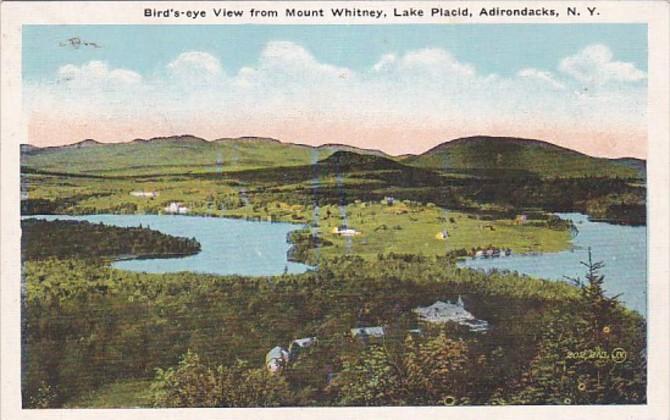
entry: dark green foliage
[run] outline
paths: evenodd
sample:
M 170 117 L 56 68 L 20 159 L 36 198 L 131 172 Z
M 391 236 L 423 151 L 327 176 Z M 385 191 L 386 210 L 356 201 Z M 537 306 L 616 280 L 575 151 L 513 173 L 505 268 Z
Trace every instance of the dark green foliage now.
M 291 394 L 286 380 L 281 376 L 271 374 L 263 369 L 250 369 L 247 364 L 239 360 L 230 366 L 219 365 L 215 368 L 211 368 L 203 363 L 197 354 L 188 351 L 181 359 L 177 368 L 157 369 L 155 380 L 152 384 L 153 401 L 154 407 L 270 407 L 284 405 L 291 400 Z
M 27 219 L 21 221 L 22 235 L 22 258 L 25 260 L 42 259 L 50 257 L 67 258 L 95 258 L 106 257 L 113 258 L 177 256 L 194 254 L 200 252 L 200 244 L 194 239 L 175 237 L 156 231 L 140 227 L 131 227 L 125 228 L 91 223 L 84 221 L 67 221 L 63 220 L 49 221 L 34 219 Z
M 402 345 L 372 345 L 360 351 L 343 356 L 342 369 L 330 385 L 336 394 L 336 402 L 341 405 L 443 405 L 466 404 L 472 401 L 471 394 L 479 392 L 471 385 L 478 383 L 476 375 L 481 372 L 476 369 L 480 360 L 471 354 L 465 341 L 461 339 L 449 339 L 443 332 L 434 337 L 413 339 L 409 334 Z
M 293 397 L 292 405 L 371 404 L 381 403 L 437 404 L 446 395 L 458 398 L 458 404 L 490 404 L 500 391 L 518 382 L 548 342 L 544 339 L 547 327 L 558 334 L 570 328 L 581 330 L 570 314 L 581 298 L 579 290 L 571 285 L 494 272 L 490 275 L 455 267 L 447 257 L 434 259 L 409 255 L 387 255 L 369 263 L 355 256 L 324 261 L 317 272 L 268 278 L 224 277 L 184 273 L 156 275 L 126 272 L 82 260 L 54 260 L 29 261 L 24 264 L 25 292 L 23 300 L 23 404 L 44 399 L 45 383 L 57 396 L 47 398 L 55 407 L 114 381 L 153 378 L 155 369 L 174 367 L 190 348 L 213 373 L 221 365 L 233 370 L 237 359 L 244 361 L 260 383 L 267 383 L 259 369 L 264 369 L 265 352 L 277 345 L 287 346 L 295 338 L 318 336 L 318 346 L 303 352 L 284 374 Z M 441 300 L 453 299 L 462 294 L 468 309 L 478 318 L 488 320 L 492 328 L 485 335 L 470 333 L 466 328 L 450 325 L 441 328 L 417 324 L 411 309 Z M 361 382 L 360 369 L 386 370 L 386 363 L 402 369 L 383 379 L 388 385 L 401 378 L 403 386 L 395 390 L 389 385 L 381 396 L 365 397 L 342 394 L 341 387 L 327 386 L 329 373 L 337 378 L 346 365 L 353 375 L 343 375 L 365 390 L 370 387 Z M 617 305 L 613 309 L 614 344 L 634 351 L 644 349 L 644 321 Z M 388 361 L 377 353 L 373 367 L 358 356 L 367 349 L 348 338 L 350 327 L 383 325 L 388 332 L 382 344 Z M 644 383 L 643 354 L 634 365 L 626 365 L 626 388 Z M 636 389 L 637 394 L 608 394 L 602 398 L 611 403 L 643 401 L 644 393 Z M 406 346 L 407 329 L 420 326 L 424 337 L 415 337 L 413 346 Z M 554 401 L 539 394 L 533 399 L 517 399 L 518 403 Z M 426 390 L 426 376 L 440 388 Z M 427 363 L 444 353 L 445 362 Z M 438 381 L 439 372 L 445 369 L 452 373 Z
M 108 145 L 77 149 L 30 152 L 26 159 L 32 165 L 21 168 L 25 180 L 37 175 L 46 176 L 40 168 L 61 167 L 70 159 L 75 161 L 71 166 L 95 175 L 52 173 L 52 178 L 79 185 L 106 180 L 168 183 L 178 180 L 222 182 L 232 187 L 243 185 L 247 188 L 245 199 L 237 195 L 210 202 L 218 208 L 235 209 L 248 199 L 254 207 L 261 208 L 273 202 L 307 205 L 348 204 L 356 200 L 377 201 L 389 195 L 399 200 L 414 200 L 456 210 L 479 211 L 494 211 L 500 216 L 512 216 L 525 209 L 542 209 L 546 211 L 580 211 L 597 219 L 629 224 L 646 224 L 646 190 L 639 169 L 615 160 L 594 158 L 538 141 L 517 139 L 482 138 L 464 139 L 446 143 L 420 156 L 397 160 L 363 152 L 329 150 L 315 157 L 306 146 L 288 145 L 269 140 L 254 142 L 246 140 L 228 143 L 186 142 L 184 146 L 187 151 L 200 150 L 192 156 L 181 149 L 178 138 L 169 141 L 157 140 L 150 143 Z M 22 202 L 22 214 L 51 213 L 94 213 L 101 210 L 85 205 L 87 199 L 111 194 L 102 187 L 93 194 L 86 195 L 76 192 L 50 200 L 28 198 Z M 212 165 L 199 162 L 206 156 L 209 163 L 212 150 L 230 147 L 253 148 L 253 155 L 260 154 L 239 167 L 227 167 L 222 173 Z M 145 167 L 122 161 L 133 155 L 115 153 L 136 148 L 146 153 L 155 150 L 170 151 L 170 157 L 183 162 L 175 165 Z M 114 156 L 114 175 L 104 169 L 92 170 L 82 157 L 90 153 Z M 136 211 L 130 203 L 119 203 L 116 207 L 103 209 L 108 212 L 125 213 Z M 338 184 L 320 184 L 324 179 L 338 177 Z M 283 150 L 281 160 L 275 153 Z M 109 164 L 103 160 L 100 166 Z
M 306 230 L 299 230 L 290 232 L 288 239 L 292 245 L 288 253 L 288 260 L 307 263 L 308 264 L 317 263 L 319 262 L 311 261 L 310 254 L 310 250 L 323 247 L 332 246 L 332 242 L 317 235 L 312 234 Z
M 600 262 L 592 262 L 589 249 L 589 260 L 583 263 L 587 268 L 585 280 L 573 279 L 582 292 L 577 305 L 555 309 L 546 320 L 538 350 L 528 369 L 518 381 L 511 382 L 510 386 L 500 392 L 500 398 L 511 404 L 610 404 L 614 402 L 639 404 L 646 402 L 646 362 L 645 325 L 641 320 L 627 316 L 615 298 L 605 297 L 603 286 L 604 277 L 598 272 L 604 265 Z
M 539 140 L 503 137 L 475 136 L 445 142 L 420 155 L 406 159 L 408 164 L 424 167 L 439 168 L 473 169 L 478 170 L 492 169 L 497 170 L 521 170 L 544 177 L 600 176 L 604 174 L 608 176 L 628 178 L 639 176 L 640 172 L 630 161 L 622 161 L 591 157 L 578 152 Z

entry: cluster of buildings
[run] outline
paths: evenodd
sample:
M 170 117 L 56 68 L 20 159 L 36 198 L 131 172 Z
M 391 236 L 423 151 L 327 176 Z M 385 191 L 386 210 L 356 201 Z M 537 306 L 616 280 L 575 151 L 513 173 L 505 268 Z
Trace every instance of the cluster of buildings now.
M 509 248 L 503 248 L 489 247 L 485 249 L 473 249 L 470 254 L 474 258 L 495 258 L 503 256 L 509 256 L 512 254 L 512 250 Z
M 164 212 L 171 214 L 188 214 L 190 211 L 190 209 L 182 204 L 183 203 L 175 202 L 171 202 L 169 205 L 164 208 Z
M 165 213 L 172 214 L 187 214 L 191 211 L 188 207 L 179 202 L 171 202 L 163 209 Z M 130 194 L 132 197 L 153 199 L 158 197 L 160 193 L 154 191 L 135 190 L 137 191 L 131 191 Z
M 467 327 L 473 332 L 484 333 L 490 328 L 488 322 L 474 317 L 470 312 L 466 310 L 461 296 L 454 302 L 437 301 L 428 307 L 418 307 L 413 310 L 418 316 L 419 320 L 424 322 L 440 324 L 448 322 L 453 322 Z M 281 372 L 286 366 L 295 361 L 302 350 L 318 344 L 317 336 L 297 339 L 292 341 L 287 349 L 280 346 L 273 347 L 266 355 L 265 360 L 266 368 L 273 373 Z M 365 344 L 375 340 L 384 340 L 386 332 L 383 326 L 353 327 L 350 331 L 351 337 Z M 422 334 L 421 328 L 407 330 L 408 334 L 418 335 Z

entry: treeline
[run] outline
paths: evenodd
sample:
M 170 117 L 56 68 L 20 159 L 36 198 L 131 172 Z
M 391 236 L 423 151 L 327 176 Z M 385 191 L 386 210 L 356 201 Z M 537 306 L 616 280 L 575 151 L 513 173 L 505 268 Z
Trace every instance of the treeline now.
M 261 205 L 274 201 L 281 201 L 292 204 L 319 205 L 348 204 L 356 200 L 377 201 L 389 195 L 401 200 L 410 200 L 434 204 L 448 209 L 478 212 L 488 209 L 495 212 L 499 217 L 510 217 L 524 209 L 542 209 L 546 211 L 586 213 L 596 219 L 626 224 L 638 225 L 646 223 L 646 188 L 635 184 L 635 180 L 603 177 L 592 177 L 548 179 L 528 174 L 520 176 L 505 172 L 497 176 L 459 176 L 452 174 L 425 174 L 425 170 L 418 173 L 397 170 L 365 171 L 342 174 L 341 185 L 310 185 L 310 175 L 305 173 L 303 179 L 290 179 L 289 184 L 295 182 L 294 188 L 287 189 L 282 173 L 270 178 L 261 170 L 240 176 L 257 186 L 247 193 L 254 204 Z M 269 180 L 283 181 L 281 186 Z M 253 178 L 257 173 L 260 179 Z
M 224 277 L 185 273 L 156 275 L 121 271 L 83 260 L 48 259 L 24 263 L 25 294 L 23 298 L 23 399 L 25 407 L 60 406 L 83 394 L 119 380 L 155 378 L 155 406 L 224 406 L 441 404 L 446 403 L 467 404 L 493 404 L 500 399 L 507 403 L 536 404 L 557 402 L 640 403 L 645 401 L 644 320 L 613 302 L 606 315 L 595 315 L 601 324 L 583 323 L 594 318 L 579 289 L 564 283 L 537 280 L 515 274 L 494 272 L 487 274 L 456 267 L 451 258 L 426 258 L 407 255 L 391 255 L 367 262 L 354 256 L 324 261 L 318 271 L 272 278 Z M 457 325 L 430 326 L 418 322 L 412 308 L 455 299 L 461 294 L 469 311 L 492 326 L 486 334 L 479 334 Z M 281 375 L 269 375 L 264 369 L 265 354 L 273 347 L 297 338 L 313 336 L 320 340 Z M 629 358 L 623 363 L 566 360 L 569 351 L 589 350 L 596 345 L 609 352 L 615 347 L 625 348 Z M 362 326 L 385 326 L 386 335 L 382 343 L 363 344 L 351 338 L 350 329 Z M 419 336 L 409 335 L 407 330 L 421 328 Z M 578 390 L 586 382 L 589 392 Z
M 389 195 L 397 199 L 433 203 L 444 208 L 474 212 L 494 212 L 500 217 L 509 217 L 520 211 L 532 209 L 567 212 L 575 211 L 587 214 L 595 219 L 637 225 L 646 224 L 646 189 L 639 179 L 600 177 L 545 178 L 527 172 L 500 170 L 472 170 L 461 173 L 437 171 L 394 164 L 387 167 L 369 167 L 355 162 L 348 165 L 323 164 L 285 168 L 268 168 L 221 174 L 184 174 L 178 177 L 136 177 L 136 182 L 183 182 L 216 181 L 228 187 L 237 188 L 244 184 L 245 193 L 231 192 L 230 188 L 224 193 L 210 195 L 204 202 L 216 209 L 235 209 L 248 204 L 257 207 L 263 207 L 278 202 L 308 206 L 345 205 L 357 201 L 378 201 Z M 113 193 L 102 191 L 92 196 L 73 192 L 71 196 L 60 196 L 54 200 L 30 199 L 21 201 L 22 214 L 88 214 L 109 212 L 120 214 L 136 213 L 138 209 L 152 213 L 159 212 L 166 203 L 146 201 L 142 209 L 125 194 L 111 204 L 100 206 L 91 203 L 91 198 L 107 196 Z M 197 201 L 187 195 L 182 199 L 189 203 L 194 212 L 198 211 Z M 66 178 L 78 186 L 91 181 L 84 178 Z M 280 210 L 272 209 L 276 215 Z
M 85 221 L 25 219 L 21 221 L 22 236 L 21 238 L 22 260 L 44 259 L 49 257 L 66 258 L 96 258 L 107 257 L 111 258 L 154 257 L 197 254 L 200 250 L 200 245 L 195 238 L 188 238 L 176 237 L 143 227 L 119 227 L 90 223 Z

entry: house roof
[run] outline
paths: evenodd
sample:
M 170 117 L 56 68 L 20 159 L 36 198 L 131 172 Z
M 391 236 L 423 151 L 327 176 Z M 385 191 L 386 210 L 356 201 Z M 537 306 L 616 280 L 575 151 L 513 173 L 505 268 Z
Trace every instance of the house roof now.
M 361 336 L 365 336 L 380 337 L 384 336 L 384 331 L 383 327 L 377 327 L 367 327 L 355 328 L 351 329 L 351 333 L 353 337 Z
M 427 322 L 436 323 L 455 322 L 469 327 L 473 330 L 481 331 L 486 329 L 489 324 L 485 321 L 476 319 L 470 312 L 465 309 L 461 298 L 459 297 L 457 303 L 438 301 L 427 307 L 416 307 L 413 311 L 419 315 L 420 319 Z
M 315 343 L 318 339 L 315 337 L 305 337 L 307 338 L 302 338 L 294 340 L 293 340 L 291 344 L 293 344 L 297 345 L 301 347 L 308 347 Z
M 287 350 L 282 347 L 278 346 L 277 346 L 273 348 L 266 354 L 266 363 L 267 363 L 274 359 L 285 359 L 288 355 L 288 354 Z

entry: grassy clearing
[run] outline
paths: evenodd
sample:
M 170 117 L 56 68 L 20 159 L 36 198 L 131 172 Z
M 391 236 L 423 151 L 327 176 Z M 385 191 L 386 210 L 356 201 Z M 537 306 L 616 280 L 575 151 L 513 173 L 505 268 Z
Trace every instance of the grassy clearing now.
M 333 247 L 324 247 L 318 252 L 327 257 L 349 253 L 371 258 L 378 254 L 399 253 L 409 253 L 419 255 L 443 255 L 447 251 L 477 247 L 483 248 L 492 245 L 498 248 L 510 248 L 515 253 L 538 252 L 554 252 L 567 248 L 570 240 L 570 230 L 556 230 L 543 226 L 515 224 L 512 219 L 482 220 L 473 215 L 414 203 L 402 203 L 389 206 L 380 204 L 360 203 L 341 208 L 326 208 L 326 213 L 331 215 L 320 219 L 320 229 L 324 238 L 334 243 Z M 361 233 L 352 237 L 344 237 L 333 232 L 333 228 L 345 224 Z M 449 236 L 443 239 L 438 235 L 445 231 Z

